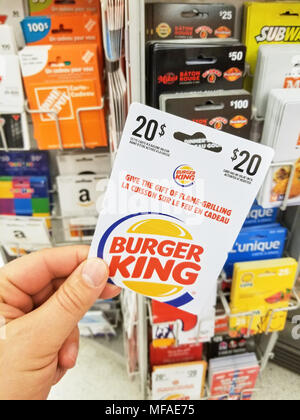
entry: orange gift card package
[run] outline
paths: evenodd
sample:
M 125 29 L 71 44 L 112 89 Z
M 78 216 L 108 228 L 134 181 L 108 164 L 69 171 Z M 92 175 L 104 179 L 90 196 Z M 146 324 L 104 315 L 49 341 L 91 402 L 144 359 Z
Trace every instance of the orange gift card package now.
M 58 13 L 74 12 L 79 13 L 91 12 L 96 13 L 94 12 L 100 13 L 101 1 L 99 0 L 75 0 L 69 1 L 65 0 L 29 0 L 29 10 L 31 16 L 38 15 L 48 15 Z
M 66 13 L 62 14 L 55 14 L 48 16 L 27 16 L 21 23 L 26 44 L 29 45 L 40 45 L 73 44 L 83 43 L 88 44 L 92 43 L 98 45 L 99 63 L 100 72 L 102 75 L 103 69 L 103 57 L 102 36 L 100 16 L 98 14 L 88 13 Z
M 27 46 L 20 53 L 20 59 L 24 83 L 30 109 L 43 111 L 32 115 L 34 126 L 34 136 L 40 149 L 73 148 L 82 147 L 82 138 L 86 147 L 93 148 L 107 145 L 107 139 L 104 110 L 86 110 L 84 109 L 102 106 L 102 90 L 100 80 L 97 50 L 97 44 L 71 44 L 73 45 L 33 46 Z M 59 131 L 57 126 L 57 116 L 59 125 Z M 59 133 L 61 133 L 61 145 Z

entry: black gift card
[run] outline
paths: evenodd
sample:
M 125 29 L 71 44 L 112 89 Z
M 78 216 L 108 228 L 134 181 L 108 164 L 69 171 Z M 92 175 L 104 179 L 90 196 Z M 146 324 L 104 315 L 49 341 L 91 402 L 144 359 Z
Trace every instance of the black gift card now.
M 154 3 L 145 5 L 146 21 L 146 41 L 158 40 L 199 39 L 217 38 L 222 39 L 230 38 L 234 36 L 235 20 L 236 11 L 234 6 L 222 4 L 201 4 L 197 3 L 193 4 Z
M 22 122 L 20 114 L 0 114 L 0 127 L 2 128 L 8 148 L 23 148 L 24 146 L 23 142 L 22 127 Z M 0 132 L 0 148 L 4 148 L 5 144 L 1 131 Z
M 153 43 L 148 45 L 147 80 L 148 91 L 147 94 L 147 101 L 148 105 L 159 108 L 159 98 L 161 94 L 168 93 L 193 92 L 217 90 L 229 90 L 242 89 L 243 83 L 243 76 L 245 69 L 245 61 L 246 47 L 240 44 L 234 45 L 222 44 L 224 45 L 192 44 Z
M 229 337 L 215 336 L 212 340 L 208 345 L 208 353 L 207 355 L 208 359 L 212 359 L 216 358 L 229 356 L 242 354 L 247 353 L 255 352 L 256 345 L 253 337 L 248 339 L 242 338 L 233 338 Z
M 171 114 L 193 121 L 206 126 L 248 139 L 250 136 L 252 107 L 252 99 L 251 94 L 246 91 L 227 91 L 225 92 L 214 92 L 198 94 L 189 93 L 181 94 L 161 95 L 160 100 L 160 109 Z

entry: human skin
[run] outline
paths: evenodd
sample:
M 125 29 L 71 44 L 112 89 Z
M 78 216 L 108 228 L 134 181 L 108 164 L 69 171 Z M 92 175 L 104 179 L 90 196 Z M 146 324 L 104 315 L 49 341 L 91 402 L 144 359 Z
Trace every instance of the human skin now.
M 89 247 L 85 246 L 70 247 L 56 248 L 40 251 L 18 259 L 8 264 L 0 270 L 0 400 L 43 400 L 47 399 L 52 386 L 61 380 L 67 371 L 75 366 L 79 348 L 79 338 L 78 323 L 98 298 L 107 299 L 117 296 L 120 292 L 120 288 L 107 284 L 109 272 L 107 265 L 99 258 L 87 260 Z

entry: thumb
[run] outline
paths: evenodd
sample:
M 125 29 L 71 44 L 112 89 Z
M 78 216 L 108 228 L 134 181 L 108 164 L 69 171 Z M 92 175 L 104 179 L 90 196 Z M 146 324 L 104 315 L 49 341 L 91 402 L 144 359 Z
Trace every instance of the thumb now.
M 78 323 L 99 297 L 106 286 L 109 274 L 109 269 L 105 262 L 100 259 L 90 259 L 80 265 L 62 285 L 54 295 L 34 313 L 37 321 L 40 326 L 47 336 L 47 343 L 59 349 L 77 325 Z

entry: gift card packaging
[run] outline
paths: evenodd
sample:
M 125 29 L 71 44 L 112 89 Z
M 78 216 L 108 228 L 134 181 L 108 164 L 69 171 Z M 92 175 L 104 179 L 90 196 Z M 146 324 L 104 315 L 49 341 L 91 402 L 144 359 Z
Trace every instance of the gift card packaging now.
M 299 158 L 300 158 L 300 121 L 299 117 L 300 113 L 300 89 L 279 89 L 271 91 L 269 98 L 267 112 L 262 139 L 262 143 L 274 148 L 275 150 L 274 162 L 284 162 L 288 161 L 293 162 Z
M 49 0 L 43 1 L 29 0 L 29 10 L 31 16 L 40 15 L 50 15 L 60 13 L 84 13 L 89 12 L 96 13 L 100 13 L 101 7 L 101 2 L 98 0 L 70 0 L 72 1 L 64 0 Z
M 61 13 L 48 16 L 36 16 L 26 17 L 21 23 L 24 35 L 25 41 L 27 45 L 60 45 L 69 44 L 73 45 L 80 44 L 97 44 L 98 48 L 99 67 L 100 73 L 102 76 L 104 60 L 103 55 L 101 27 L 100 24 L 100 18 L 98 14 L 86 13 L 71 13 L 59 14 Z
M 284 259 L 258 261 L 245 263 L 239 263 L 235 265 L 231 295 L 231 301 L 230 306 L 232 314 L 236 314 L 253 312 L 253 316 L 246 316 L 232 317 L 230 320 L 230 335 L 235 336 L 245 335 L 250 331 L 251 335 L 260 334 L 268 332 L 282 331 L 285 327 L 287 315 L 286 308 L 288 308 L 291 297 L 291 293 L 295 283 L 297 268 L 297 261 L 291 258 L 283 258 Z
M 18 47 L 20 48 L 24 46 L 24 41 L 21 27 L 20 23 L 24 18 L 24 7 L 23 0 L 1 0 L 0 20 L 0 24 L 12 26 L 13 30 Z M 2 38 L 0 36 L 0 43 L 2 42 Z
M 195 400 L 199 399 L 203 396 L 207 366 L 206 362 L 193 362 L 191 363 L 185 363 L 162 366 L 156 366 L 153 368 L 152 379 L 152 400 Z
M 287 229 L 279 224 L 271 224 L 269 225 L 253 226 L 244 228 L 240 233 L 231 252 L 229 253 L 227 261 L 224 268 L 228 277 L 232 277 L 234 264 L 238 262 L 243 262 L 256 260 L 281 258 L 283 255 L 287 233 Z
M 246 2 L 245 6 L 243 43 L 247 46 L 247 53 L 246 60 L 250 65 L 251 75 L 255 74 L 259 45 L 268 44 L 281 44 L 290 45 L 299 43 L 300 39 L 300 24 L 299 20 L 300 10 L 300 6 L 299 2 Z M 252 85 L 250 78 L 248 81 L 248 88 Z M 272 75 L 276 72 L 272 71 Z
M 295 163 L 291 162 L 291 165 L 279 165 L 274 167 L 269 171 L 265 182 L 259 194 L 258 199 L 259 204 L 265 207 L 280 207 L 282 204 L 286 196 L 288 187 L 292 173 L 293 165 L 295 169 L 294 177 L 291 184 L 291 188 L 289 196 L 287 203 L 288 206 L 296 206 L 300 204 L 300 158 Z
M 30 140 L 28 128 L 28 119 L 26 113 L 22 112 L 23 113 L 12 114 L 10 113 L 6 114 L 4 113 L 0 114 L 0 148 L 6 149 L 6 145 L 9 150 L 29 149 L 30 145 Z
M 176 346 L 160 347 L 155 347 L 152 342 L 150 345 L 150 363 L 152 368 L 155 366 L 165 365 L 179 363 L 183 363 L 195 361 L 201 361 L 203 353 L 203 343 L 193 344 L 189 344 Z
M 255 75 L 253 91 L 254 106 L 256 107 L 256 114 L 261 117 L 265 116 L 266 112 L 269 95 L 273 89 L 294 88 L 300 88 L 300 37 L 299 39 L 299 44 L 291 45 L 264 45 L 260 46 L 258 54 L 258 61 Z M 279 56 L 281 60 L 277 60 Z
M 242 337 L 237 337 L 235 338 L 227 336 L 223 337 L 224 336 L 215 336 L 212 340 L 208 345 L 208 359 L 223 357 L 241 354 L 255 352 L 256 345 L 255 344 L 254 338 L 246 339 Z
M 101 176 L 89 175 L 82 176 L 61 176 L 57 177 L 57 183 L 60 205 L 62 216 L 93 216 L 97 215 L 97 209 L 101 208 L 102 198 L 107 185 L 107 179 L 103 179 Z
M 222 89 L 227 90 L 231 90 L 242 89 L 245 66 L 245 60 L 246 48 L 240 44 L 222 44 L 222 45 L 171 43 L 153 43 L 148 46 L 147 78 L 148 92 L 148 104 L 154 107 L 159 107 L 159 99 L 160 95 L 164 94 L 214 90 Z
M 238 91 L 223 91 L 194 93 L 168 94 L 160 96 L 160 109 L 167 112 L 219 130 L 248 139 L 250 138 L 251 121 L 252 111 L 252 103 L 251 94 L 244 90 Z
M 0 113 L 10 113 L 14 114 L 23 112 L 24 108 L 24 96 L 21 76 L 18 55 L 0 55 L 0 78 L 1 82 L 0 87 Z
M 87 217 L 82 217 L 64 218 L 63 223 L 64 237 L 67 242 L 90 241 L 93 237 L 95 229 L 97 222 L 97 218 L 92 216 Z
M 152 303 L 152 313 L 153 319 L 152 332 L 153 348 L 161 348 L 172 346 L 175 344 L 180 345 L 193 344 L 201 342 L 209 342 L 214 335 L 215 309 L 214 311 L 215 301 L 212 302 L 210 312 L 207 312 L 205 319 L 200 319 L 195 315 L 183 311 L 175 307 L 153 300 Z
M 50 172 L 49 161 L 49 157 L 48 152 L 44 151 L 18 151 L 16 152 L 0 152 L 0 175 L 3 176 L 43 176 L 47 177 L 49 186 L 51 185 Z
M 20 58 L 24 82 L 30 109 L 43 111 L 32 116 L 34 125 L 34 136 L 40 149 L 55 149 L 60 148 L 58 132 L 55 118 L 57 114 L 62 140 L 62 147 L 67 148 L 83 147 L 80 135 L 79 118 L 81 122 L 83 140 L 86 147 L 93 148 L 100 146 L 107 146 L 107 141 L 104 110 L 84 110 L 85 108 L 102 106 L 102 93 L 99 72 L 96 44 L 80 44 L 74 45 L 37 46 L 25 47 L 20 53 Z
M 47 178 L 42 176 L 22 177 L 4 177 L 0 176 L 0 214 L 5 215 L 23 216 L 46 217 L 50 215 L 50 208 L 48 186 L 48 182 Z
M 9 256 L 15 257 L 43 248 L 51 247 L 51 243 L 46 223 L 44 219 L 35 219 L 24 217 L 20 218 L 8 216 L 6 217 L 0 216 L 0 242 L 5 245 L 5 249 Z
M 209 382 L 210 386 L 211 400 L 251 400 L 252 395 L 257 381 L 260 370 L 258 362 L 255 354 L 249 354 L 248 353 L 241 355 L 229 356 L 210 360 L 209 365 Z
M 146 41 L 159 40 L 176 40 L 217 38 L 222 39 L 233 37 L 234 33 L 235 15 L 236 11 L 234 6 L 222 4 L 204 4 L 194 3 L 185 4 L 163 3 L 151 3 L 145 5 L 146 21 Z
M 115 163 L 112 175 L 89 256 L 104 258 L 110 267 L 111 279 L 116 284 L 199 316 L 204 319 L 216 298 L 217 279 L 255 198 L 272 159 L 273 151 L 269 148 L 135 103 L 131 108 Z M 217 237 L 222 237 L 222 241 L 215 241 Z M 197 143 L 200 147 L 192 146 Z
M 2 26 L 0 23 L 0 54 L 6 54 L 4 55 L 13 54 L 17 54 L 17 46 L 13 28 L 12 26 L 3 24 Z
M 274 208 L 264 208 L 258 205 L 257 201 L 256 199 L 253 205 L 245 222 L 244 227 L 254 226 L 259 225 L 263 225 L 271 223 L 275 223 L 277 221 L 278 209 Z
M 57 162 L 59 170 L 59 175 L 99 175 L 106 176 L 110 173 L 111 169 L 111 158 L 109 154 L 93 153 L 88 154 L 86 153 L 82 153 L 70 154 L 64 153 L 57 155 Z

